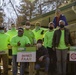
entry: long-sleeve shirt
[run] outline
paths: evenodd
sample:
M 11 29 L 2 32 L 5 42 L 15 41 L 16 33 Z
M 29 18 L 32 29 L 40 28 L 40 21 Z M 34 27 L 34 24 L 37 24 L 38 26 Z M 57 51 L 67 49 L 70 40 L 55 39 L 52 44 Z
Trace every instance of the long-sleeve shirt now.
M 28 30 L 24 29 L 24 36 L 27 36 L 29 39 L 32 45 L 34 44 L 35 36 L 33 32 L 31 31 L 33 30 Z
M 52 47 L 52 43 L 53 39 L 54 30 L 50 31 L 47 31 L 44 37 L 44 45 L 46 48 L 49 47 L 51 48 Z

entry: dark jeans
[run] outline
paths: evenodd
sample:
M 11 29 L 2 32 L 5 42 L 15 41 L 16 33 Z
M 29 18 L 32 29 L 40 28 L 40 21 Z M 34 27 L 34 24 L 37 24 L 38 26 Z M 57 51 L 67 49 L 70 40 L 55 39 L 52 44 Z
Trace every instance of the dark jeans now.
M 13 69 L 13 75 L 17 75 L 18 68 L 17 55 L 13 55 L 12 57 L 13 67 L 12 65 Z M 24 75 L 25 63 L 26 62 L 20 62 L 20 75 Z
M 8 55 L 11 56 L 12 56 L 12 49 L 9 49 L 8 51 Z M 12 59 L 9 58 L 8 63 L 10 66 L 12 62 Z
M 2 58 L 3 64 L 3 68 L 4 72 L 3 70 L 3 75 L 8 75 L 8 55 L 6 54 L 0 54 L 0 63 Z M 0 68 L 1 69 L 1 66 Z M 1 71 L 2 70 L 0 70 L 0 71 Z
M 56 62 L 57 60 L 56 55 L 56 51 L 55 51 L 51 48 L 47 47 L 49 55 L 50 60 L 49 71 L 51 73 L 55 73 L 56 71 Z
M 43 60 L 45 61 L 40 64 L 38 63 L 37 62 L 35 66 L 35 70 L 38 70 L 39 71 L 41 67 L 44 67 L 46 73 L 47 71 L 48 73 L 49 63 L 49 57 L 47 57 Z M 41 65 L 42 63 L 44 65 Z

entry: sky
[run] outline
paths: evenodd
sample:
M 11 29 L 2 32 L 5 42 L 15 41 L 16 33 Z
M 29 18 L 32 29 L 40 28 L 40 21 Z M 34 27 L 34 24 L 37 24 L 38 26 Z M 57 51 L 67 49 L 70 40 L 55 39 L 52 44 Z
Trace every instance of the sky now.
M 4 17 L 5 22 L 6 22 L 11 19 L 14 23 L 15 22 L 17 17 L 17 15 L 16 14 L 17 12 L 18 16 L 19 14 L 17 10 L 20 9 L 20 4 L 21 0 L 11 0 L 11 1 L 14 6 L 15 10 L 16 10 L 16 13 L 15 12 L 10 2 L 9 3 L 10 0 L 4 0 L 4 3 L 3 0 L 0 0 L 0 8 L 2 6 L 4 14 L 6 15 L 4 16 L 5 18 Z
M 20 10 L 21 8 L 21 6 L 20 5 L 22 0 L 0 0 L 0 8 L 2 8 L 5 15 L 4 18 L 4 23 L 7 23 L 11 25 L 11 23 L 16 23 L 17 17 L 17 15 L 16 14 L 20 15 L 20 13 L 16 10 Z M 16 12 L 14 10 L 10 2 L 11 1 L 14 6 L 14 7 L 16 11 Z M 30 0 L 32 2 L 35 0 Z
M 18 11 L 16 10 L 20 10 L 21 7 L 20 6 L 22 0 L 0 0 L 0 8 L 2 5 L 2 7 L 4 11 L 5 16 L 4 17 L 4 22 L 10 22 L 8 23 L 14 22 L 12 23 L 16 22 L 17 16 L 16 14 L 20 15 Z M 8 1 L 11 1 L 14 6 L 14 7 L 16 11 L 16 13 L 14 10 L 10 2 Z M 31 2 L 35 0 L 30 0 Z M 3 1 L 4 1 L 4 2 L 3 3 Z
M 0 0 L 0 5 L 3 5 L 3 9 L 5 14 L 5 22 L 6 22 L 10 19 L 12 18 L 13 21 L 15 21 L 17 17 L 16 13 L 18 14 L 19 15 L 18 11 L 16 10 L 19 10 L 21 8 L 20 5 L 20 4 L 22 0 L 11 0 L 12 3 L 13 4 L 16 11 L 16 12 L 15 14 L 15 12 L 10 2 L 9 3 L 10 0 L 4 0 L 4 2 L 3 4 L 3 0 Z M 35 0 L 30 0 L 32 2 Z

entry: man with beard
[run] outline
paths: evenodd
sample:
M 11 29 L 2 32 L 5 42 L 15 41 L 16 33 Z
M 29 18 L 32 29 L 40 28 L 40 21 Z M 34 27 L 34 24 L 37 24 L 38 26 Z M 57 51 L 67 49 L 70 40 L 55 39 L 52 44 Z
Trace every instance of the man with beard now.
M 68 47 L 69 45 L 73 45 L 72 41 L 69 30 L 65 28 L 65 21 L 61 20 L 59 22 L 59 26 L 60 28 L 54 32 L 53 41 L 53 43 L 52 44 L 54 49 L 56 49 L 57 63 L 57 69 L 58 75 L 66 75 L 66 65 L 67 55 Z

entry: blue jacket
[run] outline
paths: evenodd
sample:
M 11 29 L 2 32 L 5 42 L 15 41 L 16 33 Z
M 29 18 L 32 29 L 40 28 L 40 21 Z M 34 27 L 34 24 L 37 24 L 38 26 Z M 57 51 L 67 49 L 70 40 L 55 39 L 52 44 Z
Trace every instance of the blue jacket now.
M 68 25 L 66 18 L 63 14 L 61 15 L 60 16 L 59 20 L 61 20 L 65 21 L 65 25 Z M 55 25 L 57 24 L 57 20 L 56 19 L 57 17 L 54 17 L 53 21 L 55 29 L 57 26 L 59 26 L 59 22 L 58 25 Z

